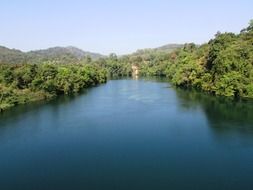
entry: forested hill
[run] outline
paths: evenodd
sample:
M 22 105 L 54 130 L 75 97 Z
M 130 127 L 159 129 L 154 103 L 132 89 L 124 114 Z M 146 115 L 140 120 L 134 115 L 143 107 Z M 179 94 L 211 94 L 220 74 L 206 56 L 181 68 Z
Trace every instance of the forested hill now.
M 180 48 L 183 48 L 184 46 L 184 44 L 168 44 L 164 45 L 154 49 L 155 50 L 159 51 L 172 52 Z
M 80 60 L 86 57 L 89 57 L 94 60 L 105 56 L 102 55 L 97 53 L 95 53 L 84 51 L 78 48 L 71 46 L 67 46 L 69 47 L 56 47 L 50 48 L 43 50 L 31 51 L 27 53 L 28 55 L 29 56 L 34 57 L 32 56 L 42 57 L 55 58 L 63 56 L 71 56 L 79 60 Z
M 126 56 L 131 56 L 129 57 L 139 56 L 143 57 L 148 56 L 151 54 L 167 53 L 171 53 L 171 52 L 175 51 L 184 47 L 184 44 L 168 44 L 155 48 L 150 48 L 140 49 L 133 53 L 128 55 L 123 55 Z
M 102 57 L 102 55 L 83 51 L 74 47 L 65 47 L 67 48 L 60 47 L 50 48 L 45 50 L 33 51 L 25 53 L 21 51 L 4 47 L 0 47 L 0 112 L 16 105 L 23 104 L 34 101 L 47 100 L 62 94 L 70 94 L 77 93 L 83 89 L 102 83 L 106 82 L 107 78 L 106 70 L 96 64 L 90 64 L 95 60 Z
M 87 59 L 91 59 L 95 60 L 106 56 L 96 53 L 88 52 L 72 46 L 64 47 L 55 47 L 42 50 L 39 50 L 27 52 L 23 52 L 19 50 L 6 48 L 7 47 L 0 46 L 0 63 L 17 64 L 22 63 L 26 63 L 35 64 L 48 61 L 54 61 L 60 63 L 71 63 L 83 61 L 83 62 L 87 60 Z
M 0 63 L 19 63 L 25 61 L 25 53 L 22 52 L 22 51 L 14 49 L 10 49 L 3 46 L 0 46 Z

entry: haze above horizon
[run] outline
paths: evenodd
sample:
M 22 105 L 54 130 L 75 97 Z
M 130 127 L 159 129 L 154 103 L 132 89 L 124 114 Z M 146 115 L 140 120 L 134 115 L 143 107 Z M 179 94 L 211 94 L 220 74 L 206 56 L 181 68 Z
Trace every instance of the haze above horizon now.
M 20 1 L 16 0 L 10 1 L 4 0 L 0 2 L 1 9 L 0 14 L 1 29 L 0 32 L 0 45 L 18 49 L 25 51 L 47 48 L 57 46 L 76 46 L 86 51 L 90 51 L 100 53 L 107 55 L 113 52 L 119 54 L 127 54 L 143 48 L 153 48 L 170 43 L 184 43 L 193 42 L 199 44 L 207 42 L 217 31 L 226 32 L 237 32 L 248 25 L 249 20 L 253 18 L 253 1 L 247 0 L 222 0 L 224 1 L 212 0 L 203 1 L 199 0 L 186 1 L 180 0 L 171 2 L 163 0 L 137 1 L 132 0 L 126 1 L 119 1 L 113 0 L 109 1 L 101 0 L 85 1 L 77 0 L 73 1 L 63 0 L 48 1 L 50 0 L 39 1 L 26 0 Z

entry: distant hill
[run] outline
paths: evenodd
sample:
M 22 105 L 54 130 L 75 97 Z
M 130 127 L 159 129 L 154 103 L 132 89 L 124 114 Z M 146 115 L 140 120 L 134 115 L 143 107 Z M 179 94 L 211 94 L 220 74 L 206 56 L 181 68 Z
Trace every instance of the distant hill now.
M 25 52 L 23 52 L 19 50 L 6 48 L 7 47 L 0 46 L 0 63 L 25 63 L 23 62 L 30 63 L 39 63 L 43 61 L 55 61 L 63 63 L 73 62 L 77 62 L 86 57 L 87 56 L 91 57 L 93 59 L 97 59 L 105 56 L 101 55 L 101 54 L 84 51 L 78 48 L 72 46 L 64 47 L 56 47 L 40 50 Z
M 97 59 L 105 56 L 102 55 L 97 53 L 95 53 L 84 51 L 78 48 L 71 46 L 67 46 L 69 47 L 54 47 L 42 50 L 31 51 L 27 53 L 28 55 L 43 56 L 52 57 L 56 57 L 64 55 L 70 55 L 78 59 L 81 59 L 85 57 L 85 56 L 89 56 L 93 59 Z
M 75 63 L 80 62 L 80 60 L 84 59 L 88 56 L 94 60 L 101 58 L 106 57 L 106 56 L 100 54 L 81 50 L 81 49 L 72 46 L 62 47 L 54 47 L 46 49 L 31 51 L 27 52 L 23 52 L 19 50 L 15 49 L 10 49 L 6 47 L 0 46 L 0 63 L 8 63 L 12 64 L 19 63 L 36 63 L 36 64 L 47 61 L 54 61 L 57 63 Z M 174 51 L 175 50 L 184 46 L 183 44 L 168 44 L 163 46 L 156 48 L 143 49 L 139 50 L 132 54 L 129 55 L 134 56 L 146 56 L 157 52 L 161 52 L 165 53 Z
M 183 48 L 185 44 L 168 44 L 160 47 L 154 48 L 149 48 L 137 50 L 137 51 L 129 55 L 132 56 L 138 56 L 145 57 L 149 56 L 153 54 L 157 54 L 157 52 L 164 53 L 169 53 L 177 49 Z
M 24 62 L 26 58 L 25 53 L 22 52 L 22 51 L 14 49 L 10 49 L 3 46 L 0 46 L 0 63 L 11 63 Z
M 179 48 L 183 48 L 184 46 L 184 44 L 169 44 L 156 48 L 153 49 L 155 50 L 162 51 L 171 52 Z

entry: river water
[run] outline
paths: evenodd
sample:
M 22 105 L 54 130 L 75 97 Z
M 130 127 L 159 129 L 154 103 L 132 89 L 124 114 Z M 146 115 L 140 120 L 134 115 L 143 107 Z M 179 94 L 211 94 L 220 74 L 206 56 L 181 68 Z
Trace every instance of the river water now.
M 46 103 L 39 103 L 19 106 L 0 114 L 0 190 L 63 190 L 68 189 L 79 190 L 112 190 L 163 190 L 167 189 L 178 190 L 216 189 L 223 190 L 253 190 L 253 101 L 242 101 L 238 102 L 225 98 L 212 97 L 199 92 L 182 90 L 171 87 L 169 83 L 160 80 L 150 79 L 123 79 L 119 80 L 111 80 L 106 84 L 86 90 L 81 95 L 70 97 L 62 97 Z

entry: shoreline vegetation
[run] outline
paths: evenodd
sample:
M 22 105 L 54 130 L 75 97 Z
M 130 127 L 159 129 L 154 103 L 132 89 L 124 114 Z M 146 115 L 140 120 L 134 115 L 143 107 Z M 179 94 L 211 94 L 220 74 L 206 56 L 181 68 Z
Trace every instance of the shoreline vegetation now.
M 136 73 L 140 76 L 163 76 L 168 78 L 172 84 L 185 88 L 192 88 L 207 92 L 208 94 L 238 98 L 253 98 L 253 20 L 251 20 L 248 27 L 244 29 L 238 34 L 217 32 L 214 39 L 211 39 L 207 44 L 198 45 L 191 43 L 183 45 L 163 46 L 163 48 L 149 49 L 139 50 L 135 53 L 118 57 L 115 53 L 107 57 L 96 54 L 89 55 L 74 47 L 69 48 L 54 48 L 26 53 L 16 50 L 0 47 L 0 111 L 2 111 L 19 104 L 23 104 L 34 101 L 50 99 L 62 94 L 72 94 L 80 92 L 82 89 L 94 86 L 101 83 L 106 83 L 108 76 L 112 77 L 131 76 L 134 68 Z
M 81 65 L 67 64 L 61 65 L 49 63 L 45 63 L 41 64 L 19 64 L 15 65 L 5 64 L 0 65 L 1 80 L 0 87 L 0 110 L 3 111 L 7 109 L 16 105 L 42 100 L 48 100 L 60 95 L 64 94 L 68 95 L 80 92 L 82 89 L 94 86 L 101 83 L 105 83 L 107 79 L 105 70 L 93 65 Z

